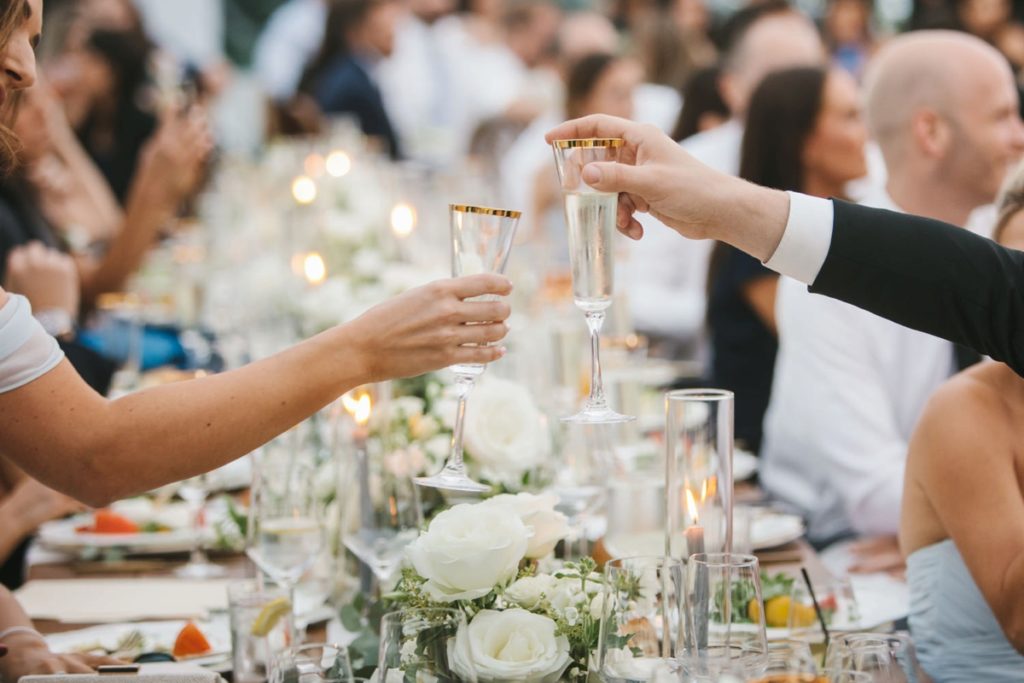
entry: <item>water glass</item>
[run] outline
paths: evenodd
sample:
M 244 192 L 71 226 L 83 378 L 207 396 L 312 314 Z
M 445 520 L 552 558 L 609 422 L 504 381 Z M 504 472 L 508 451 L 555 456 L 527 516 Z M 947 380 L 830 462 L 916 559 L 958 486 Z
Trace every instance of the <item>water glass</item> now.
M 285 650 L 274 658 L 270 679 L 270 683 L 350 683 L 352 679 L 352 669 L 347 649 L 333 644 L 307 644 Z
M 859 633 L 841 634 L 831 640 L 826 655 L 826 667 L 868 672 L 877 680 L 891 681 L 899 683 L 917 683 L 927 678 L 920 668 L 913 642 L 906 633 Z
M 758 560 L 754 556 L 723 553 L 709 554 L 691 555 L 687 563 L 685 614 L 684 663 L 687 672 L 698 681 L 716 681 L 724 675 L 737 676 L 744 680 L 762 675 L 768 664 L 768 649 Z
M 246 581 L 228 585 L 228 595 L 233 663 L 233 680 L 237 683 L 263 683 L 267 680 L 270 665 L 276 655 L 288 648 L 292 640 L 293 627 L 289 592 L 284 588 L 264 586 L 255 581 Z
M 814 595 L 817 599 L 825 624 L 831 629 L 847 631 L 859 628 L 861 620 L 859 609 L 850 579 L 844 576 L 814 583 Z M 790 637 L 812 642 L 824 642 L 824 635 L 812 597 L 805 583 L 796 580 L 793 585 L 787 626 L 790 632 Z
M 624 683 L 677 680 L 679 675 L 677 658 L 682 630 L 684 578 L 682 561 L 657 555 L 612 560 L 606 564 L 597 663 L 599 678 L 606 683 Z
M 381 624 L 378 669 L 379 681 L 402 680 L 426 680 L 441 683 L 476 683 L 477 677 L 472 657 L 452 657 L 455 639 L 460 630 L 465 631 L 467 622 L 464 614 L 460 610 L 438 608 L 434 609 L 409 609 L 384 615 Z

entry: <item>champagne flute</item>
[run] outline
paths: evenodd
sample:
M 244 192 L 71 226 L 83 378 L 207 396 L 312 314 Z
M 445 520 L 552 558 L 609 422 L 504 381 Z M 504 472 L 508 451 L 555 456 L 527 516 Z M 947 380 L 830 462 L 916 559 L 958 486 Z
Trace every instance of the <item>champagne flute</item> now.
M 467 205 L 450 205 L 450 215 L 453 277 L 485 273 L 502 274 L 506 267 L 521 212 Z M 460 364 L 450 367 L 456 376 L 455 389 L 458 402 L 450 455 L 443 469 L 433 476 L 416 478 L 415 482 L 422 486 L 478 493 L 488 492 L 491 487 L 472 480 L 467 474 L 463 455 L 463 433 L 467 400 L 478 378 L 487 367 L 483 364 Z M 487 301 L 495 298 L 490 295 L 485 295 L 471 300 Z
M 617 161 L 624 140 L 616 138 L 555 140 L 553 146 L 558 176 L 563 192 L 572 271 L 574 303 L 585 315 L 591 343 L 591 379 L 589 396 L 580 412 L 562 420 L 581 423 L 617 423 L 633 421 L 635 417 L 621 414 L 611 409 L 604 392 L 600 359 L 600 332 L 608 309 L 612 302 L 614 279 L 614 238 L 616 229 L 618 194 L 595 191 L 582 180 L 582 169 L 591 162 Z

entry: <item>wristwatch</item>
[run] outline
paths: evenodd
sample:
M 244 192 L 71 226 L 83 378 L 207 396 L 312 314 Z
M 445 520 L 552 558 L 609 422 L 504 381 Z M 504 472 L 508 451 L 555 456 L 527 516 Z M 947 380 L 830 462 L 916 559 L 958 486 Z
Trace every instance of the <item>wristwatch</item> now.
M 72 316 L 65 310 L 56 308 L 34 312 L 34 316 L 48 334 L 59 339 L 63 339 L 71 336 L 75 330 L 75 325 Z

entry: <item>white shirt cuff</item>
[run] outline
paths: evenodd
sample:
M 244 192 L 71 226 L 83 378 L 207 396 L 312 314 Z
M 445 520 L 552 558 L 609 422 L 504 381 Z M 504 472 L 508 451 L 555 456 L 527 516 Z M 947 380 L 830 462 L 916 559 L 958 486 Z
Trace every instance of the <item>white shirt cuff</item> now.
M 771 258 L 764 263 L 766 267 L 809 285 L 813 283 L 825 261 L 830 247 L 833 227 L 833 206 L 832 201 L 788 191 L 790 199 L 790 210 L 784 233 L 779 244 Z

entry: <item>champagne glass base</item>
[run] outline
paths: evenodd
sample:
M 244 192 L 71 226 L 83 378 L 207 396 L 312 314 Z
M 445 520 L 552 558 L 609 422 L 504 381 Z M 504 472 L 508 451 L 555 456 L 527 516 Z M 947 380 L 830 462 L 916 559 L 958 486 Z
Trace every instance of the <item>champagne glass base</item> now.
M 560 422 L 574 424 L 611 424 L 626 423 L 635 421 L 636 417 L 618 413 L 606 406 L 589 406 L 574 415 L 560 418 Z
M 217 578 L 226 576 L 227 572 L 225 568 L 215 564 L 207 563 L 201 564 L 193 563 L 189 563 L 178 568 L 174 573 L 176 577 L 188 579 L 200 579 Z
M 414 482 L 418 485 L 426 487 L 476 493 L 482 493 L 489 492 L 493 487 L 476 482 L 462 473 L 453 472 L 447 467 L 438 474 L 428 477 L 420 477 L 414 478 Z

